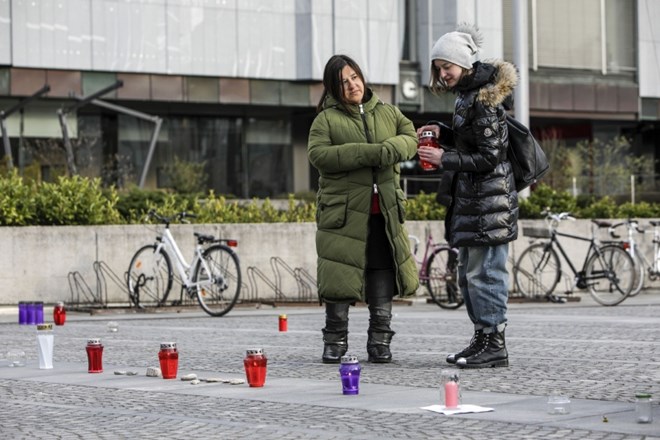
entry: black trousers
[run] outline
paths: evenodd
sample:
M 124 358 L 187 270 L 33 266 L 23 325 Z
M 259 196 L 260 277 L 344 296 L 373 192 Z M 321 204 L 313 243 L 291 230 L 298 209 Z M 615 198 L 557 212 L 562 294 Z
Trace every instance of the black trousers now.
M 382 214 L 372 214 L 369 219 L 369 234 L 367 240 L 367 264 L 366 269 L 371 270 L 394 269 L 394 263 L 392 254 L 385 228 L 385 221 Z

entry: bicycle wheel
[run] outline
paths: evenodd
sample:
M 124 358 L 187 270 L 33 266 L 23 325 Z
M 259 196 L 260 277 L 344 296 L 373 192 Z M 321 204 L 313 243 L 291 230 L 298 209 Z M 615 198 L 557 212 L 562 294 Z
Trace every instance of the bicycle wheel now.
M 632 297 L 638 294 L 644 286 L 645 282 L 646 273 L 644 260 L 640 253 L 639 249 L 636 249 L 635 257 L 633 259 L 635 266 L 635 277 L 632 289 L 628 296 Z
M 518 291 L 523 295 L 530 298 L 539 297 L 549 297 L 552 293 L 560 280 L 561 274 L 561 268 L 559 258 L 553 247 L 548 243 L 534 243 L 524 250 L 513 269 L 515 284 Z
M 138 250 L 133 257 L 130 263 L 127 276 L 127 284 L 129 296 L 132 303 L 139 308 L 143 308 L 151 306 L 160 306 L 164 304 L 172 286 L 173 276 L 172 265 L 168 254 L 161 249 L 157 254 L 156 249 L 156 245 L 146 245 Z
M 228 246 L 217 244 L 206 249 L 203 254 L 203 260 L 198 261 L 194 270 L 193 285 L 200 305 L 210 316 L 222 316 L 229 312 L 237 302 L 241 285 L 241 274 L 238 256 Z
M 599 249 L 599 253 L 595 253 L 590 256 L 585 266 L 586 281 L 592 296 L 600 305 L 611 306 L 619 304 L 628 296 L 632 289 L 635 278 L 635 273 L 636 269 L 633 261 L 629 254 L 621 247 L 617 245 L 605 245 Z
M 425 272 L 428 278 L 425 284 L 433 301 L 442 308 L 447 309 L 457 309 L 465 302 L 458 287 L 457 264 L 457 252 L 452 249 L 447 247 L 436 249 L 430 256 L 426 265 Z

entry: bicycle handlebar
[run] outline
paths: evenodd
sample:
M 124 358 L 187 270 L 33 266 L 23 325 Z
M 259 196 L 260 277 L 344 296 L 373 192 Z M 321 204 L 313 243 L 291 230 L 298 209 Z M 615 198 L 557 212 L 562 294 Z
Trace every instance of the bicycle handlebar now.
M 408 235 L 410 241 L 411 239 L 414 243 L 413 251 L 413 255 L 416 255 L 420 244 L 420 239 L 417 237 L 413 235 Z
M 564 220 L 569 220 L 576 221 L 576 218 L 572 216 L 569 212 L 552 213 L 548 207 L 541 212 L 542 215 L 545 215 L 545 219 L 554 227 L 558 226 L 558 223 Z
M 177 213 L 170 217 L 165 217 L 159 214 L 152 208 L 147 214 L 147 218 L 151 218 L 151 217 L 155 218 L 168 226 L 174 220 L 183 221 L 187 218 L 197 218 L 197 215 L 185 212 L 185 211 Z
M 622 237 L 615 233 L 615 229 L 621 226 L 625 225 L 628 229 L 628 231 L 634 231 L 643 234 L 647 232 L 639 227 L 639 221 L 631 219 L 627 219 L 626 221 L 619 222 L 615 224 L 608 228 L 609 235 L 613 238 L 618 239 Z

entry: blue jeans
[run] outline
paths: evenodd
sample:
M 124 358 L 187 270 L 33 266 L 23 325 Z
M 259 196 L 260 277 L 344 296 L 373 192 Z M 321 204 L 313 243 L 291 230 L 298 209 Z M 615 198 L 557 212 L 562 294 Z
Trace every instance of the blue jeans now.
M 509 276 L 506 266 L 509 244 L 479 247 L 465 247 L 459 249 L 458 283 L 462 293 L 470 320 L 473 322 L 475 330 L 481 330 L 485 333 L 502 332 L 506 326 L 507 319 L 506 314 L 507 309 Z

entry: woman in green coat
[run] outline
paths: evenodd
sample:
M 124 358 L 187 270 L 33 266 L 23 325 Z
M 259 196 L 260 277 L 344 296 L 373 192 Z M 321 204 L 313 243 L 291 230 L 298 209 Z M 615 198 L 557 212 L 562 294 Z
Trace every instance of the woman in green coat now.
M 352 59 L 344 55 L 335 55 L 326 63 L 323 80 L 324 90 L 317 109 L 318 113 L 310 129 L 308 151 L 310 162 L 319 172 L 316 245 L 318 257 L 318 292 L 326 307 L 326 324 L 323 330 L 324 349 L 322 359 L 324 363 L 338 363 L 348 349 L 348 307 L 358 301 L 367 301 L 370 314 L 367 349 L 370 362 L 384 363 L 391 362 L 390 342 L 394 333 L 390 327 L 393 295 L 405 297 L 414 294 L 419 284 L 416 264 L 411 254 L 407 233 L 403 226 L 405 218 L 405 195 L 401 189 L 399 163 L 415 157 L 417 140 L 414 126 L 396 107 L 382 102 L 367 86 L 360 68 Z

